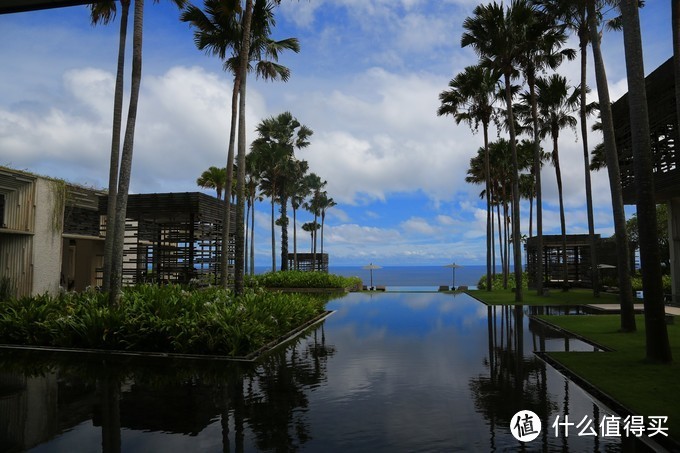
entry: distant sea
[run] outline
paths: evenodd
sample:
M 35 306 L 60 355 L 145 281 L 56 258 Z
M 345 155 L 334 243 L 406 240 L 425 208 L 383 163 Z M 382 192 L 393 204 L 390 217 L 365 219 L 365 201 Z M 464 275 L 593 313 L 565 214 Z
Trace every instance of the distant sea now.
M 380 285 L 390 287 L 437 287 L 441 285 L 453 286 L 453 274 L 452 269 L 441 266 L 386 266 L 379 269 L 373 270 L 373 286 Z M 464 265 L 455 269 L 455 286 L 466 285 L 470 287 L 476 286 L 481 277 L 486 273 L 486 265 L 476 265 L 468 266 Z M 364 285 L 370 285 L 370 271 L 360 266 L 330 266 L 329 273 L 350 277 L 356 276 L 362 279 Z M 256 274 L 270 271 L 271 267 L 256 266 Z

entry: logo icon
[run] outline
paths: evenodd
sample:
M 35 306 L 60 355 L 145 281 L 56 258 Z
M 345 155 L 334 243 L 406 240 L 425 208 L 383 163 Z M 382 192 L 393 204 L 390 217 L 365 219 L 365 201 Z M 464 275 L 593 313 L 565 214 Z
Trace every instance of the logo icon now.
M 510 428 L 511 432 L 516 439 L 522 442 L 529 442 L 534 440 L 540 434 L 542 425 L 541 426 L 541 421 L 537 414 L 528 410 L 523 410 L 516 413 L 512 418 L 510 424 Z

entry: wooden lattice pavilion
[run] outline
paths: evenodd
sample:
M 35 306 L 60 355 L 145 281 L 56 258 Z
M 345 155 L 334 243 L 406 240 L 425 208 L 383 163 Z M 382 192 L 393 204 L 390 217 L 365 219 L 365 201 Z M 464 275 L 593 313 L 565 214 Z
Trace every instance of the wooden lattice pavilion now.
M 672 57 L 646 77 L 646 89 L 653 161 L 655 198 L 657 203 L 666 203 L 668 207 L 670 256 L 671 260 L 672 290 L 674 303 L 680 302 L 680 172 L 677 144 L 679 138 L 673 62 Z M 615 125 L 616 142 L 618 151 L 624 204 L 635 204 L 637 198 L 633 162 L 628 97 L 627 93 L 612 105 L 613 121 Z
M 295 265 L 294 254 L 290 253 L 288 255 L 288 268 L 292 270 L 295 269 L 305 271 L 313 271 L 328 272 L 328 264 L 329 262 L 327 253 L 297 253 L 297 266 Z
M 145 281 L 163 283 L 187 283 L 193 279 L 198 279 L 203 282 L 215 283 L 219 281 L 221 265 L 220 258 L 223 249 L 221 236 L 224 201 L 202 193 L 187 193 L 137 194 L 128 197 L 123 278 L 125 284 L 132 284 Z M 233 274 L 234 266 L 234 237 L 233 233 L 227 249 L 229 270 Z M 108 199 L 104 196 L 99 199 L 99 213 L 105 220 Z M 235 217 L 232 209 L 232 226 Z M 105 221 L 101 227 L 105 231 Z
M 567 285 L 573 287 L 592 287 L 592 268 L 589 235 L 583 234 L 579 235 L 566 235 L 567 275 Z M 544 287 L 564 287 L 564 270 L 562 258 L 563 252 L 562 235 L 543 235 L 543 267 Z M 529 287 L 536 288 L 536 266 L 538 261 L 537 254 L 537 237 L 528 238 L 526 244 L 528 281 Z M 616 264 L 616 249 L 615 242 L 610 240 L 602 240 L 599 235 L 595 235 L 597 251 L 598 263 Z

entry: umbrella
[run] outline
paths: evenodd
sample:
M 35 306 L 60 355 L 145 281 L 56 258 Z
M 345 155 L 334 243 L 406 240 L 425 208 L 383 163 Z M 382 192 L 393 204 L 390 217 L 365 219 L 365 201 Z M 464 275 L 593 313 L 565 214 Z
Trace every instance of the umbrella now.
M 370 263 L 369 265 L 363 266 L 363 269 L 366 269 L 370 270 L 370 286 L 373 287 L 373 275 L 372 273 L 374 269 L 379 269 L 382 267 L 381 266 Z
M 452 268 L 452 285 L 455 289 L 455 269 L 463 267 L 462 265 L 459 265 L 454 262 L 455 263 L 448 264 L 443 267 Z

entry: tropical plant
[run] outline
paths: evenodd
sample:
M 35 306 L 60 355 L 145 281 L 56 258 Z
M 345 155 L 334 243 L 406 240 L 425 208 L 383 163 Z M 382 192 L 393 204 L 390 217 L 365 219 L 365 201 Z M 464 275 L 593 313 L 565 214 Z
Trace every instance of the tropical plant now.
M 325 217 L 327 210 L 338 205 L 333 199 L 328 197 L 326 191 L 322 192 L 322 193 L 319 205 L 321 218 L 321 236 L 320 241 L 321 247 L 321 251 L 322 257 L 324 252 L 324 233 Z
M 288 49 L 299 52 L 299 42 L 293 38 L 277 41 L 270 39 L 271 30 L 275 25 L 273 6 L 280 1 L 271 2 L 267 0 L 246 0 L 244 7 L 233 0 L 205 0 L 205 12 L 190 5 L 182 16 L 182 20 L 189 22 L 196 28 L 195 41 L 198 48 L 219 56 L 224 62 L 224 68 L 234 73 L 234 82 L 232 94 L 230 135 L 227 159 L 227 200 L 231 198 L 231 190 L 233 179 L 232 167 L 234 160 L 234 151 L 237 122 L 238 124 L 237 189 L 235 281 L 235 289 L 240 293 L 243 288 L 243 279 L 245 251 L 244 230 L 245 183 L 245 157 L 246 153 L 245 130 L 245 112 L 246 78 L 251 68 L 250 62 L 256 61 L 256 73 L 264 78 L 287 81 L 291 71 L 277 63 L 279 53 L 283 50 Z M 222 243 L 228 243 L 231 227 L 230 204 L 226 202 Z M 221 259 L 223 287 L 228 286 L 227 257 L 224 253 Z
M 588 107 L 586 99 L 587 89 L 586 83 L 587 75 L 587 50 L 590 38 L 587 21 L 586 0 L 569 0 L 565 1 L 545 0 L 537 0 L 543 7 L 545 12 L 559 23 L 573 31 L 579 39 L 580 59 L 579 110 L 581 136 L 584 160 L 584 175 L 589 236 L 591 267 L 591 276 L 593 283 L 593 290 L 595 297 L 599 296 L 599 287 L 597 267 L 597 259 L 592 197 L 592 188 L 590 170 L 588 139 L 588 128 L 587 123 Z
M 621 181 L 609 92 L 605 66 L 600 45 L 600 33 L 598 27 L 602 17 L 596 7 L 600 2 L 596 0 L 587 0 L 587 6 L 588 20 L 594 63 L 601 120 L 601 127 L 603 134 L 603 151 L 606 159 L 612 205 L 617 252 L 617 267 L 620 291 L 621 321 L 621 329 L 625 332 L 632 332 L 636 330 L 633 295 L 631 286 L 629 256 L 629 245 L 626 233 L 624 204 L 622 196 Z
M 437 112 L 438 115 L 453 115 L 456 123 L 465 122 L 475 131 L 481 123 L 483 132 L 484 146 L 484 175 L 488 176 L 490 172 L 489 167 L 489 143 L 488 134 L 489 126 L 495 115 L 495 95 L 498 76 L 488 69 L 480 66 L 470 66 L 454 77 L 449 83 L 449 90 L 441 92 L 439 96 L 441 104 Z M 484 177 L 485 187 L 487 218 L 486 232 L 487 250 L 486 262 L 488 283 L 486 287 L 491 288 L 492 264 L 492 216 L 490 183 L 489 178 Z
M 538 78 L 536 83 L 537 87 L 537 100 L 539 115 L 540 137 L 549 137 L 552 141 L 552 160 L 556 175 L 560 210 L 560 220 L 562 239 L 563 289 L 568 289 L 568 271 L 566 239 L 566 228 L 561 171 L 559 155 L 559 133 L 563 128 L 568 127 L 575 129 L 577 121 L 571 114 L 577 108 L 579 96 L 579 89 L 573 90 L 570 94 L 570 88 L 565 77 L 555 74 L 547 78 Z
M 314 132 L 306 126 L 302 124 L 289 112 L 285 112 L 277 116 L 262 120 L 256 129 L 258 136 L 252 143 L 251 148 L 261 166 L 260 171 L 262 178 L 261 186 L 269 195 L 272 201 L 272 222 L 273 220 L 274 200 L 278 200 L 280 206 L 281 246 L 281 270 L 287 270 L 288 238 L 288 219 L 287 214 L 288 200 L 292 192 L 293 185 L 292 181 L 301 179 L 306 172 L 308 167 L 307 162 L 296 159 L 294 151 L 309 146 L 309 138 Z M 275 255 L 274 234 L 272 230 L 272 254 Z M 273 258 L 273 272 L 276 268 L 274 256 Z
M 201 174 L 200 178 L 197 178 L 196 183 L 199 187 L 204 188 L 215 189 L 217 194 L 217 198 L 221 200 L 223 191 L 226 183 L 226 175 L 227 171 L 226 168 L 220 168 L 213 166 L 211 166 Z
M 314 220 L 311 224 L 312 241 L 313 242 L 312 251 L 314 265 L 313 266 L 314 270 L 318 270 L 317 254 L 317 234 L 316 232 L 320 227 L 317 220 L 321 213 L 321 207 L 320 209 L 322 189 L 327 183 L 326 181 L 322 181 L 320 177 L 313 173 L 306 176 L 306 183 L 309 189 L 310 198 L 304 202 L 303 207 L 314 215 Z
M 115 215 L 117 194 L 120 153 L 120 140 L 122 128 L 122 117 L 124 86 L 125 49 L 126 45 L 130 0 L 121 0 L 121 17 L 119 33 L 119 40 L 115 86 L 114 91 L 114 102 L 109 171 L 109 179 L 107 197 L 107 206 L 106 229 L 107 233 L 105 237 L 103 272 L 103 290 L 107 292 L 110 290 L 113 253 L 113 246 L 115 234 Z M 108 0 L 90 4 L 91 20 L 93 25 L 110 23 L 116 15 L 117 9 L 115 0 Z
M 623 0 L 618 4 L 621 9 L 628 88 L 628 101 L 630 113 L 631 133 L 631 145 L 633 150 L 636 193 L 637 197 L 636 202 L 640 242 L 640 259 L 643 272 L 642 276 L 644 297 L 646 342 L 646 358 L 653 361 L 664 362 L 671 362 L 672 358 L 666 325 L 660 262 L 658 251 L 656 207 L 653 180 L 653 169 L 647 99 L 638 6 L 638 1 Z
M 520 55 L 519 64 L 528 88 L 528 100 L 531 136 L 533 140 L 533 170 L 536 204 L 536 222 L 537 250 L 543 250 L 543 226 L 541 169 L 543 165 L 543 155 L 540 145 L 538 118 L 538 110 L 536 98 L 536 81 L 537 73 L 546 69 L 556 69 L 565 58 L 573 59 L 574 53 L 572 49 L 562 49 L 566 40 L 566 36 L 562 27 L 556 27 L 551 17 L 535 9 L 531 19 L 527 26 L 527 40 L 534 44 L 524 47 L 524 52 Z M 535 277 L 537 295 L 543 295 L 543 260 L 539 258 L 536 262 Z M 532 234 L 532 217 L 530 213 L 530 237 Z
M 512 172 L 510 176 L 512 183 L 513 211 L 512 220 L 515 279 L 518 283 L 515 297 L 517 302 L 522 302 L 522 267 L 520 237 L 519 174 L 516 144 L 515 122 L 513 112 L 512 86 L 511 81 L 516 75 L 519 60 L 526 47 L 534 44 L 527 41 L 526 26 L 532 19 L 534 12 L 526 1 L 514 0 L 507 8 L 503 4 L 493 3 L 486 5 L 478 5 L 473 11 L 473 16 L 465 19 L 463 25 L 465 31 L 461 39 L 462 47 L 471 46 L 480 58 L 480 65 L 495 71 L 503 76 L 509 133 L 509 139 L 512 161 Z

